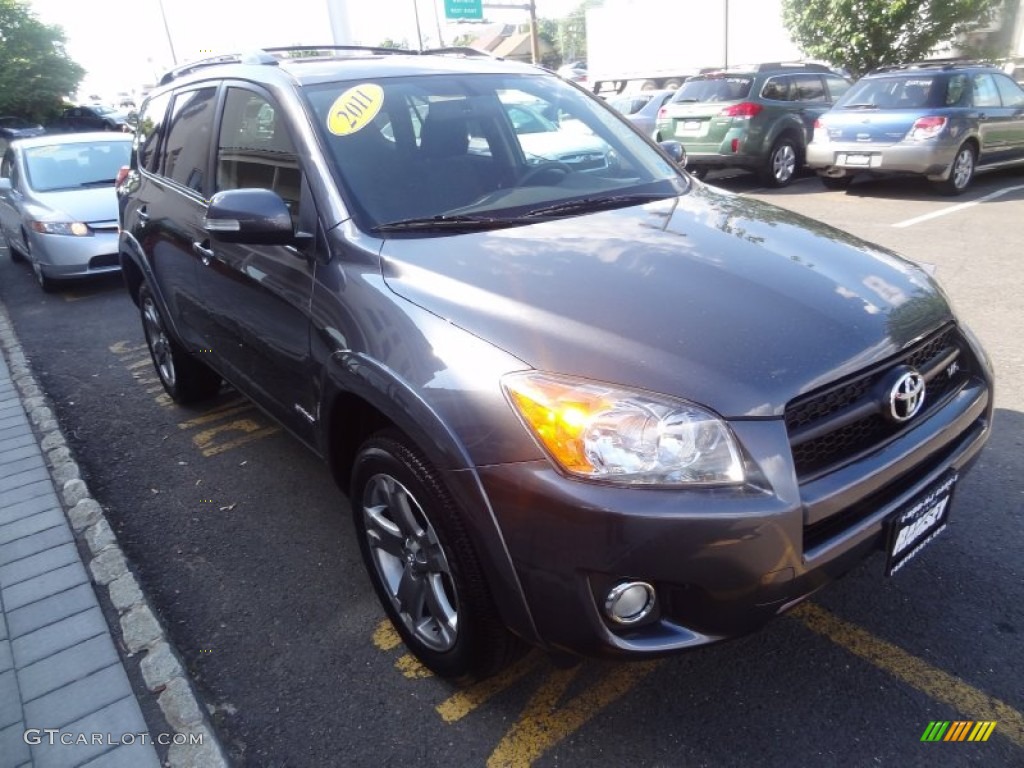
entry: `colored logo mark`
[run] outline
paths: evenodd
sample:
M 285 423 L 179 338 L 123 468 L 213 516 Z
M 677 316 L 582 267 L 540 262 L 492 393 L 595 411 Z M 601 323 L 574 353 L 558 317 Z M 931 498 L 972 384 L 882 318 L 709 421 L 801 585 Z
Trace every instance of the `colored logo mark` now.
M 995 728 L 997 721 L 931 721 L 925 730 L 921 738 L 921 742 L 952 741 L 958 742 L 969 741 L 976 742 L 987 741 Z

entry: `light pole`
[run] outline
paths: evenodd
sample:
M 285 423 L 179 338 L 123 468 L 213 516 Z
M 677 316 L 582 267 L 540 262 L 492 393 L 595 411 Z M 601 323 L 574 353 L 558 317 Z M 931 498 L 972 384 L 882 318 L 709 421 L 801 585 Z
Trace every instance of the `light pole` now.
M 170 51 L 174 67 L 178 64 L 169 28 L 163 3 L 163 0 L 157 0 Z

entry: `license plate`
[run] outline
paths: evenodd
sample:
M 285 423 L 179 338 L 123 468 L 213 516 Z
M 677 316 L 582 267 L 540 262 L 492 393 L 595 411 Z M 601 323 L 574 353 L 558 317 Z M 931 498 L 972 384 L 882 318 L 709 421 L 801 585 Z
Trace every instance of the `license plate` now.
M 866 167 L 870 165 L 871 161 L 871 155 L 867 154 L 848 154 L 838 163 L 842 165 L 860 167 Z
M 676 130 L 676 135 L 693 135 L 701 133 L 702 121 L 696 120 L 689 120 L 677 123 Z
M 890 519 L 887 552 L 886 576 L 892 576 L 914 557 L 946 527 L 954 486 L 958 478 L 956 473 L 945 477 L 902 510 L 898 512 Z

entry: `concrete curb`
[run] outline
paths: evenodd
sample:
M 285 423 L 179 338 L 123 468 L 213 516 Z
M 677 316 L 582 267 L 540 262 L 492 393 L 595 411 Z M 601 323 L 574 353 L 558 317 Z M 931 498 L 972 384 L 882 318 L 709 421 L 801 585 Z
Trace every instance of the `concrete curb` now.
M 137 582 L 100 505 L 92 497 L 45 395 L 35 379 L 4 306 L 0 304 L 0 345 L 6 353 L 12 379 L 36 433 L 55 487 L 63 501 L 67 518 L 79 542 L 84 543 L 92 558 L 85 564 L 97 587 L 106 587 L 111 601 L 120 616 L 120 627 L 109 627 L 129 656 L 144 652 L 140 667 L 146 687 L 154 695 L 167 721 L 179 734 L 202 735 L 202 745 L 174 744 L 170 746 L 165 764 L 171 768 L 228 768 L 229 763 L 204 710 L 183 670 L 183 666 Z

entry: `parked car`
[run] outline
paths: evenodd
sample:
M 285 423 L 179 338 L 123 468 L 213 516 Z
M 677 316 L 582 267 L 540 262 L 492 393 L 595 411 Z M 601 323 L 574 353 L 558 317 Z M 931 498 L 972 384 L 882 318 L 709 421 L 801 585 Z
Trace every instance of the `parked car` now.
M 467 679 L 495 673 L 532 643 L 555 653 L 644 658 L 692 648 L 752 631 L 876 551 L 884 551 L 887 574 L 904 569 L 950 520 L 950 494 L 989 436 L 993 404 L 989 360 L 928 272 L 884 249 L 788 211 L 706 186 L 683 171 L 598 98 L 532 66 L 504 60 L 372 49 L 316 52 L 304 45 L 300 60 L 283 51 L 193 63 L 169 75 L 141 106 L 140 134 L 118 187 L 123 275 L 164 390 L 182 404 L 212 397 L 225 379 L 264 408 L 323 459 L 346 494 L 365 566 L 386 613 L 411 651 L 438 676 Z M 503 100 L 512 90 L 557 111 L 560 126 L 573 121 L 615 150 L 615 163 L 585 172 L 564 161 L 533 163 L 523 150 Z M 470 136 L 486 139 L 488 152 L 470 152 Z
M 640 130 L 646 135 L 651 136 L 655 134 L 657 117 L 662 106 L 675 94 L 677 89 L 662 89 L 636 92 L 630 94 L 614 96 L 607 99 L 609 105 L 616 109 L 624 115 Z
M 12 116 L 0 117 L 0 157 L 10 142 L 15 139 L 40 135 L 45 132 L 43 126 L 20 117 Z
M 588 71 L 586 61 L 579 60 L 570 62 L 562 66 L 557 70 L 557 74 L 565 79 L 582 84 L 586 84 L 588 77 Z
M 750 68 L 740 68 L 697 75 L 687 80 L 658 114 L 655 140 L 676 139 L 684 144 L 690 169 L 700 176 L 714 168 L 740 168 L 757 172 L 764 184 L 774 187 L 787 186 L 804 163 L 806 146 L 812 135 L 814 120 L 826 111 L 850 86 L 850 82 L 823 65 L 766 63 Z
M 0 230 L 13 260 L 28 259 L 42 290 L 55 290 L 63 280 L 119 270 L 116 201 L 114 182 L 119 169 L 129 161 L 132 137 L 107 133 L 53 134 L 16 140 L 6 150 L 0 163 Z
M 835 107 L 816 121 L 813 140 L 807 152 L 808 165 L 817 170 L 826 188 L 845 189 L 857 175 L 886 173 L 909 174 L 926 177 L 941 194 L 958 195 L 967 189 L 977 171 L 1024 164 L 1024 89 L 996 66 L 962 62 L 929 62 L 879 69 L 863 77 L 838 101 Z
M 521 148 L 528 162 L 535 165 L 562 163 L 577 171 L 588 171 L 606 168 L 610 163 L 611 147 L 607 142 L 597 137 L 577 122 L 569 121 L 564 125 L 553 121 L 545 112 L 556 117 L 558 110 L 547 104 L 533 104 L 503 101 L 504 107 Z M 490 153 L 486 137 L 474 136 L 470 144 L 470 152 L 479 151 L 484 154 Z
M 61 116 L 46 127 L 50 132 L 111 131 L 130 132 L 134 130 L 136 124 L 129 114 L 108 106 L 96 104 L 97 105 L 82 105 L 65 109 Z

